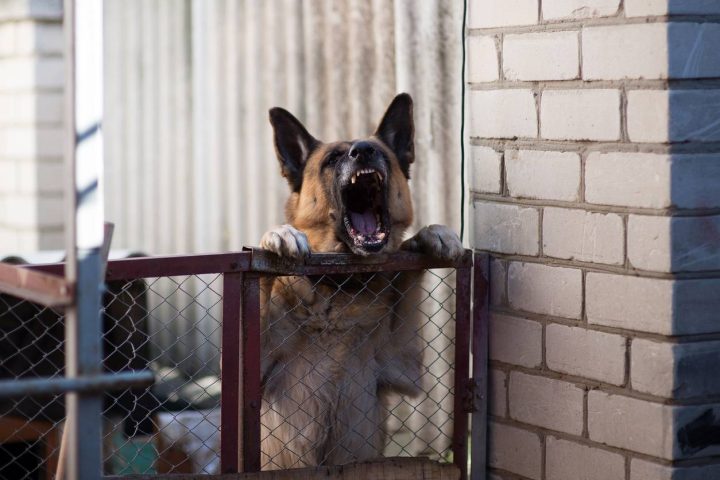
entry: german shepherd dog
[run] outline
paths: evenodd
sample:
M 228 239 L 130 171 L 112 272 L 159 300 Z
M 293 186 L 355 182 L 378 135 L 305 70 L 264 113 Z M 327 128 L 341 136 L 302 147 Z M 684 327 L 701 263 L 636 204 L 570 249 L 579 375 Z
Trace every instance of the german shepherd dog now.
M 399 274 L 348 275 L 318 278 L 302 277 L 263 278 L 261 299 L 262 321 L 262 461 L 264 469 L 281 469 L 320 465 L 341 464 L 381 457 L 385 444 L 385 426 L 389 397 L 395 394 L 416 396 L 422 391 L 421 380 L 423 372 L 420 324 L 416 314 L 419 271 Z M 301 122 L 284 109 L 274 108 L 269 111 L 277 157 L 291 191 L 286 207 L 287 224 L 274 228 L 263 235 L 260 246 L 284 257 L 301 258 L 313 252 L 344 252 L 364 256 L 403 251 L 420 252 L 444 259 L 455 259 L 464 253 L 458 236 L 445 226 L 431 225 L 404 242 L 403 238 L 414 217 L 408 179 L 414 156 L 413 102 L 409 94 L 398 94 L 390 104 L 375 133 L 366 139 L 324 143 L 311 136 Z

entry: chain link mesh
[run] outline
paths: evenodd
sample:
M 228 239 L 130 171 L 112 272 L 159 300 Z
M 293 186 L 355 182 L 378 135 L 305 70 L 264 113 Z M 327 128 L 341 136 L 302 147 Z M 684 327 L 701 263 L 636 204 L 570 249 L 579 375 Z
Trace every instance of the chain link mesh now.
M 429 270 L 407 282 L 401 274 L 326 275 L 314 277 L 274 277 L 275 290 L 264 289 L 262 351 L 264 406 L 262 416 L 263 468 L 289 468 L 310 462 L 353 461 L 370 446 L 385 456 L 426 456 L 436 460 L 451 461 L 455 293 L 453 270 Z M 103 299 L 104 371 L 153 370 L 157 381 L 151 388 L 132 388 L 105 394 L 103 421 L 104 474 L 159 473 L 219 473 L 220 415 L 220 354 L 222 299 L 222 274 L 151 278 L 109 283 Z M 0 480 L 28 478 L 51 479 L 56 471 L 65 413 L 63 395 L 0 400 Z M 61 312 L 7 295 L 0 295 L 0 380 L 64 376 L 64 326 Z M 291 364 L 308 374 L 295 377 L 285 390 L 290 396 L 304 385 L 307 396 L 290 412 L 284 399 L 270 394 Z M 316 415 L 308 415 L 312 402 L 335 406 L 334 414 L 353 411 L 340 429 L 341 419 L 328 417 L 329 408 L 315 409 Z M 291 451 L 297 443 L 287 435 L 304 436 L 317 456 Z M 277 437 L 281 440 L 266 452 L 267 440 Z M 288 348 L 308 340 L 306 349 Z M 310 420 L 307 424 L 292 424 L 302 417 Z M 289 463 L 279 457 L 289 456 L 297 461 Z M 398 361 L 394 352 L 410 357 Z M 311 425 L 317 426 L 319 433 L 308 432 Z M 321 311 L 330 307 L 332 319 Z M 344 400 L 350 407 L 336 408 Z M 329 440 L 319 447 L 319 437 Z

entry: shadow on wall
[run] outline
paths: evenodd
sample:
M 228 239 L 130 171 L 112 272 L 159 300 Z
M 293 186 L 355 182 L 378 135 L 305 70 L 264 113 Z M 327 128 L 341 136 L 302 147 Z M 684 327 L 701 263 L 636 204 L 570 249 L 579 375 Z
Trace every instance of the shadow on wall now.
M 669 156 L 664 163 L 669 164 L 670 192 L 669 205 L 676 211 L 672 217 L 649 217 L 643 219 L 645 235 L 658 243 L 647 251 L 670 249 L 670 255 L 664 254 L 664 264 L 646 255 L 652 269 L 671 273 L 673 310 L 672 333 L 678 335 L 720 333 L 718 314 L 720 310 L 720 89 L 717 82 L 720 77 L 720 4 L 717 0 L 669 0 L 668 7 L 670 15 L 686 15 L 669 24 L 667 32 L 669 88 L 667 92 L 634 92 L 657 104 L 656 116 L 664 124 L 655 135 L 650 127 L 643 134 L 651 136 L 642 141 L 669 142 Z M 707 393 L 720 390 L 720 376 L 711 374 L 720 362 L 720 353 L 714 343 L 700 342 L 686 345 L 687 354 L 693 361 L 676 363 L 674 394 L 680 399 L 692 394 L 688 389 L 701 384 Z M 720 451 L 720 410 L 717 406 L 686 413 L 693 417 L 678 433 L 679 458 L 716 456 Z M 675 415 L 683 415 L 681 408 Z

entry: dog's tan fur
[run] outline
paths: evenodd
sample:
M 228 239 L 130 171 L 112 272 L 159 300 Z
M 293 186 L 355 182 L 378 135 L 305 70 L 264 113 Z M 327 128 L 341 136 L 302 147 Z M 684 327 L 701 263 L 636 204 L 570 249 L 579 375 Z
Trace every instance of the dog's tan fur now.
M 264 469 L 291 468 L 324 464 L 340 464 L 381 456 L 385 444 L 384 428 L 388 396 L 394 393 L 413 396 L 419 394 L 422 371 L 422 347 L 418 333 L 421 326 L 413 312 L 416 306 L 418 273 L 410 272 L 401 274 L 358 275 L 332 278 L 280 277 L 264 279 L 262 287 L 263 351 L 262 460 Z M 286 205 L 287 225 L 275 228 L 264 235 L 260 246 L 285 256 L 298 257 L 311 252 L 349 252 L 353 249 L 337 233 L 339 210 L 333 195 L 334 170 L 322 167 L 329 151 L 347 151 L 353 142 L 320 143 L 310 136 L 296 119 L 286 112 L 271 111 L 277 149 L 283 172 L 290 182 L 292 191 Z M 386 142 L 395 116 L 408 116 L 402 126 L 412 141 L 412 102 L 406 94 L 393 100 L 377 133 L 367 139 L 388 158 L 387 205 L 391 226 L 383 252 L 390 253 L 401 249 L 419 251 L 446 258 L 454 258 L 463 252 L 456 235 L 445 227 L 434 225 L 423 229 L 414 237 L 403 243 L 403 236 L 414 218 L 407 171 L 415 156 L 412 144 L 395 150 Z M 306 143 L 295 149 L 293 136 L 298 136 Z M 291 157 L 306 154 L 298 163 Z

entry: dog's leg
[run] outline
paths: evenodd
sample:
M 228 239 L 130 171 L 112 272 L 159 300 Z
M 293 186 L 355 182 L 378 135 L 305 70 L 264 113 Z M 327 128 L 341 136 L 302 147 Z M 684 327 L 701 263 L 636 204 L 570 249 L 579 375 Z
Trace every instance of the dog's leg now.
M 266 232 L 261 239 L 260 244 L 261 248 L 271 251 L 281 256 L 296 258 L 304 257 L 310 255 L 310 249 L 308 240 L 305 234 L 288 224 L 284 224 L 276 227 Z
M 414 236 L 404 242 L 401 246 L 402 250 L 427 254 L 437 258 L 451 260 L 458 258 L 463 254 L 463 246 L 457 234 L 448 227 L 443 225 L 431 225 L 423 228 Z

